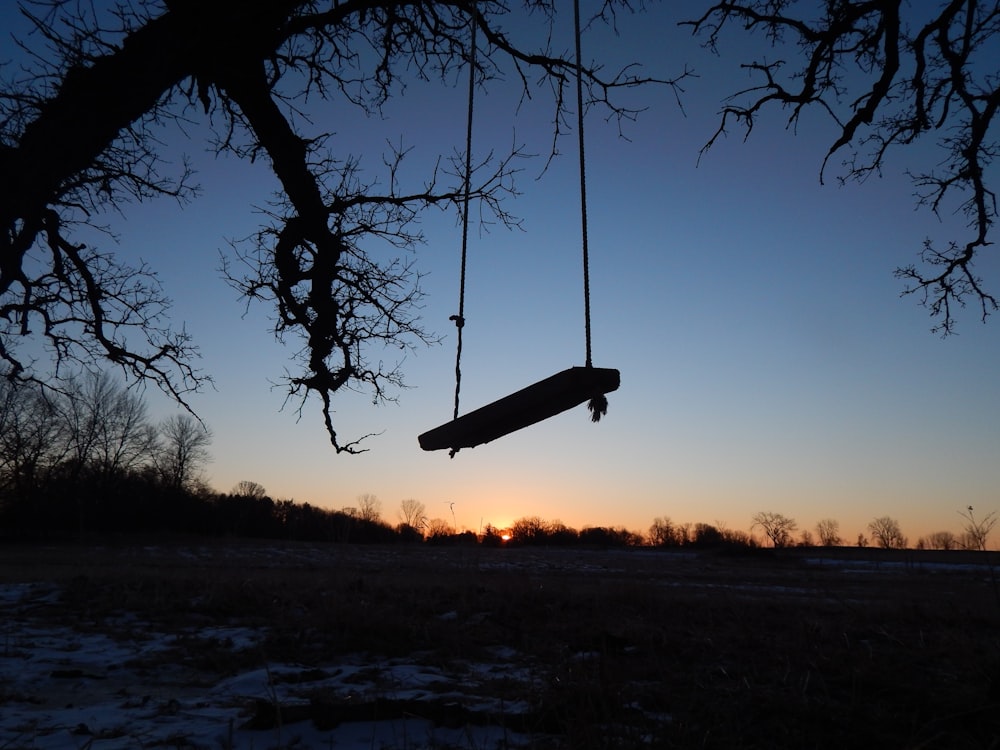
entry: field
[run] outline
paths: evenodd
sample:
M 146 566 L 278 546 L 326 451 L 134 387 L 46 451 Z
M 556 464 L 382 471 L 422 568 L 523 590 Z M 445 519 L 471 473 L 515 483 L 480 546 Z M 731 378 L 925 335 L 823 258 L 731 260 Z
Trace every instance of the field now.
M 681 551 L 446 548 L 232 543 L 0 548 L 0 750 L 27 748 L 564 748 L 1000 748 L 1000 602 L 983 557 L 851 549 L 737 556 Z

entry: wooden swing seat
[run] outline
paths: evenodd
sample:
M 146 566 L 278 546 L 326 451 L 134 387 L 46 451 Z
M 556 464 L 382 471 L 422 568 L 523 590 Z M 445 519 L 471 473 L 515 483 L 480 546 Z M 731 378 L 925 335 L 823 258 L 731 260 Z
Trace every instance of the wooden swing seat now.
M 418 437 L 421 449 L 428 450 L 471 448 L 488 442 L 563 412 L 595 397 L 619 389 L 621 373 L 616 369 L 574 366 L 424 433 Z

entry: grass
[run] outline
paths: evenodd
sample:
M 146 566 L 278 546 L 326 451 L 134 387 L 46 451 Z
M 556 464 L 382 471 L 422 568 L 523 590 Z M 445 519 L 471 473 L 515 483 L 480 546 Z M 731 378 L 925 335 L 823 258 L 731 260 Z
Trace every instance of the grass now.
M 527 706 L 527 710 L 485 715 L 441 701 L 394 700 L 390 684 L 380 696 L 350 706 L 317 691 L 301 718 L 319 723 L 420 713 L 441 722 L 490 722 L 538 738 L 536 746 L 582 748 L 829 748 L 861 745 L 897 748 L 987 748 L 1000 746 L 1000 615 L 985 569 L 902 566 L 815 566 L 791 556 L 728 557 L 629 551 L 391 548 L 293 545 L 270 547 L 232 543 L 201 547 L 111 548 L 0 548 L 0 581 L 48 581 L 61 587 L 61 597 L 36 614 L 108 634 L 137 616 L 167 632 L 198 626 L 267 628 L 264 640 L 249 648 L 222 636 L 177 637 L 170 652 L 152 656 L 146 670 L 181 664 L 192 676 L 230 674 L 272 663 L 303 664 L 301 673 L 274 675 L 273 679 L 298 680 L 307 694 L 309 681 L 348 655 L 369 654 L 375 670 L 380 659 L 412 655 L 460 674 L 463 663 L 509 653 L 509 673 L 496 675 L 485 688 L 508 705 Z M 277 726 L 289 717 L 269 716 L 265 700 L 250 721 Z

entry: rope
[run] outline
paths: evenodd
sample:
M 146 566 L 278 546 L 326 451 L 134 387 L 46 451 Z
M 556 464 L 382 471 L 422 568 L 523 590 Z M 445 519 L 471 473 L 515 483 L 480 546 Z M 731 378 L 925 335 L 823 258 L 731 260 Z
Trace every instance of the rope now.
M 461 260 L 459 302 L 459 312 L 449 318 L 455 322 L 457 329 L 457 344 L 455 369 L 456 381 L 454 400 L 454 420 L 459 416 L 461 382 L 461 358 L 463 345 L 466 275 L 468 247 L 469 213 L 472 167 L 471 162 L 474 106 L 475 74 L 477 46 L 477 12 L 475 3 L 472 3 L 471 22 L 470 63 L 464 179 Z
M 576 64 L 576 81 L 578 128 L 578 142 L 582 236 L 582 249 L 586 353 L 585 364 L 587 368 L 593 368 L 589 259 L 589 247 L 586 178 L 586 167 L 584 127 L 583 88 L 583 71 L 581 46 L 580 0 L 574 0 L 574 17 Z M 609 402 L 603 393 L 598 392 L 593 395 L 588 404 L 592 422 L 598 422 L 607 412 Z
M 581 205 L 583 273 L 585 317 L 586 367 L 592 367 L 591 320 L 590 301 L 589 250 L 584 136 L 583 84 L 582 82 L 583 74 L 581 48 L 581 33 L 579 0 L 574 0 L 574 14 L 577 76 L 576 83 L 578 123 L 578 141 Z

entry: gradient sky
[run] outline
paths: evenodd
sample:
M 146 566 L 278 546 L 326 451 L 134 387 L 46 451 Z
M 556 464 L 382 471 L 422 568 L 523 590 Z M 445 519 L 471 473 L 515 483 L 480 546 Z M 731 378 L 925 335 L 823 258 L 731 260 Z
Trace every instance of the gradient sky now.
M 217 270 L 228 240 L 250 235 L 275 182 L 266 164 L 212 159 L 198 140 L 171 144 L 196 158 L 204 197 L 183 209 L 165 200 L 137 207 L 116 224 L 122 252 L 153 264 L 174 301 L 173 317 L 195 335 L 217 386 L 190 401 L 214 432 L 209 484 L 224 492 L 241 480 L 257 481 L 273 496 L 330 508 L 351 506 L 362 492 L 379 496 L 386 520 L 396 522 L 400 500 L 416 497 L 431 515 L 473 530 L 533 514 L 573 526 L 620 525 L 644 532 L 657 515 L 748 530 L 755 511 L 780 511 L 810 530 L 820 518 L 836 518 L 849 542 L 877 515 L 895 516 L 911 540 L 935 530 L 960 530 L 959 511 L 972 504 L 980 514 L 1000 508 L 1000 401 L 997 397 L 1000 319 L 981 325 L 976 308 L 961 311 L 959 334 L 944 340 L 930 331 L 933 322 L 891 272 L 915 260 L 925 237 L 946 241 L 964 230 L 963 218 L 916 210 L 905 169 L 935 158 L 933 151 L 903 151 L 891 157 L 882 176 L 863 185 L 819 184 L 818 169 L 835 132 L 818 112 L 807 114 L 793 134 L 777 111 L 761 121 L 747 143 L 736 130 L 698 162 L 698 151 L 716 127 L 721 98 L 748 80 L 739 68 L 747 53 L 711 57 L 675 22 L 705 3 L 669 3 L 637 18 L 620 18 L 618 38 L 604 30 L 584 38 L 585 53 L 615 63 L 637 60 L 653 75 L 676 76 L 687 63 L 699 76 L 684 83 L 681 112 L 671 91 L 651 89 L 641 96 L 648 110 L 626 128 L 627 142 L 595 111 L 587 122 L 594 364 L 621 370 L 622 382 L 602 423 L 591 425 L 585 406 L 450 459 L 447 452 L 421 452 L 416 435 L 451 418 L 454 383 L 454 328 L 447 317 L 457 311 L 460 230 L 453 215 L 432 211 L 422 222 L 428 241 L 415 255 L 427 295 L 422 319 L 444 342 L 406 356 L 407 389 L 396 404 L 374 407 L 365 394 L 343 394 L 335 408 L 343 438 L 376 431 L 363 456 L 334 455 L 315 403 L 299 415 L 277 387 L 291 351 L 274 343 L 266 307 L 245 307 Z M 561 145 L 565 154 L 537 181 L 544 159 L 525 162 L 519 186 L 524 194 L 507 207 L 523 219 L 525 232 L 471 232 L 463 373 L 464 412 L 584 360 L 578 189 L 573 138 Z M 464 141 L 464 88 L 415 83 L 373 124 L 336 105 L 318 113 L 315 127 L 333 130 L 338 153 L 363 154 L 374 178 L 387 140 L 415 147 L 409 177 L 419 182 L 438 153 L 452 153 Z M 514 117 L 519 91 L 502 85 L 479 97 L 475 152 L 507 149 L 515 140 L 540 155 L 549 147 L 551 110 L 544 89 Z M 1000 291 L 1000 262 L 993 256 L 977 266 L 993 292 Z M 151 411 L 158 419 L 176 410 L 149 389 Z M 14 54 L 6 38 L 0 59 Z

